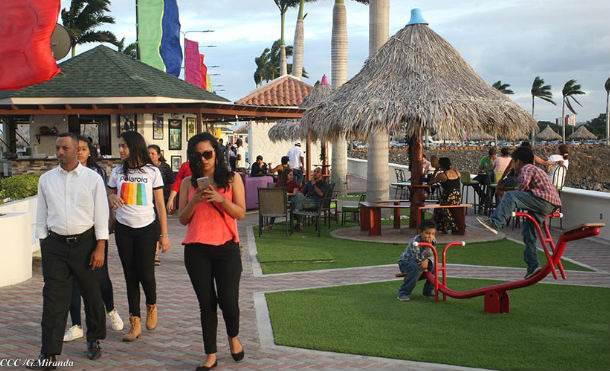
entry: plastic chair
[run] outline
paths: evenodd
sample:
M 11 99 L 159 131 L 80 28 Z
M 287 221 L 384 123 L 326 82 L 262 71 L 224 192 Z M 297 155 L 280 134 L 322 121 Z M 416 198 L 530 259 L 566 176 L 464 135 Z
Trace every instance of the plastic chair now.
M 290 223 L 288 210 L 287 207 L 287 195 L 284 188 L 258 188 L 259 211 L 259 237 L 262 236 L 263 218 L 268 217 L 282 217 L 286 218 L 286 235 L 288 235 L 289 227 Z
M 467 190 L 468 186 L 473 188 L 473 203 L 476 210 L 477 203 L 477 194 L 473 186 L 479 185 L 479 182 L 471 179 L 471 173 L 468 171 L 460 171 L 460 180 L 462 184 L 461 192 L 462 196 L 462 203 L 468 204 L 469 196 Z M 466 208 L 466 213 L 467 215 L 468 208 Z
M 567 167 L 563 165 L 559 165 L 555 167 L 551 176 L 551 182 L 556 188 L 558 192 L 561 198 L 561 191 L 563 187 L 567 173 Z M 560 228 L 563 228 L 562 223 L 562 219 L 560 219 Z M 561 207 L 557 208 L 557 212 L 561 213 Z M 551 225 L 552 218 L 549 222 L 549 229 Z
M 345 225 L 345 217 L 346 213 L 352 213 L 352 214 L 357 216 L 358 220 L 358 224 L 360 224 L 359 211 L 360 213 L 359 203 L 362 202 L 366 201 L 366 193 L 362 193 L 360 196 L 358 203 L 358 206 L 342 206 L 341 210 L 342 214 L 342 218 L 341 225 Z

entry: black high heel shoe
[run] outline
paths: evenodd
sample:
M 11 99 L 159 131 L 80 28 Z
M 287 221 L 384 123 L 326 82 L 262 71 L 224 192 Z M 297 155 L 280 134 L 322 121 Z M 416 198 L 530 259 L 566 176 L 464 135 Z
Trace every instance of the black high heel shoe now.
M 196 371 L 208 371 L 216 367 L 218 363 L 217 360 L 216 360 L 213 365 L 209 366 L 198 366 L 196 369 Z
M 242 351 L 238 353 L 231 353 L 231 355 L 235 362 L 239 362 L 239 361 L 243 360 L 244 356 L 244 352 L 242 348 Z

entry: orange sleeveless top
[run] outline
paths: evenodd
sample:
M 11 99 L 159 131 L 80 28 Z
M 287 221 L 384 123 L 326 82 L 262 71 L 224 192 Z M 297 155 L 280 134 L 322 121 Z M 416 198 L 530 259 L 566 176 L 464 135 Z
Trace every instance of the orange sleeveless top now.
M 204 200 L 196 205 L 193 215 L 187 227 L 187 232 L 182 244 L 189 244 L 198 243 L 219 246 L 231 240 L 237 243 L 239 239 L 236 219 L 226 212 L 223 207 L 217 204 L 213 207 L 211 202 Z M 217 192 L 230 201 L 232 201 L 233 193 L 231 187 L 225 189 L 218 189 Z M 192 185 L 189 190 L 188 201 L 192 199 L 195 189 Z

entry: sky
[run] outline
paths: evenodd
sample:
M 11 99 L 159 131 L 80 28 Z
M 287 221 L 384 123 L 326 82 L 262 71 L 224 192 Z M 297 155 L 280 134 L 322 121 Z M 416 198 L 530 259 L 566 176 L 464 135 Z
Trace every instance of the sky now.
M 575 79 L 586 94 L 577 97 L 582 107 L 575 105 L 578 123 L 589 120 L 605 112 L 606 102 L 605 82 L 610 76 L 610 0 L 515 0 L 501 1 L 479 0 L 390 0 L 390 37 L 406 25 L 410 17 L 410 9 L 419 8 L 432 29 L 451 44 L 484 80 L 491 84 L 499 80 L 510 85 L 515 94 L 509 96 L 531 113 L 531 85 L 537 75 L 551 86 L 556 106 L 538 99 L 535 104 L 535 119 L 552 121 L 561 116 L 561 89 L 568 80 Z M 219 95 L 235 101 L 255 90 L 253 75 L 255 68 L 254 58 L 280 37 L 280 13 L 273 0 L 178 0 L 182 32 L 213 29 L 210 33 L 190 32 L 187 37 L 207 46 L 199 51 L 206 55 L 206 65 L 219 67 L 210 68 L 214 88 Z M 303 80 L 312 85 L 326 73 L 330 79 L 330 56 L 333 0 L 319 0 L 306 4 L 304 66 L 310 77 Z M 348 79 L 359 73 L 368 55 L 368 7 L 353 1 L 345 0 L 349 49 Z M 112 0 L 111 13 L 116 23 L 102 27 L 126 39 L 126 44 L 135 41 L 135 1 Z M 287 46 L 292 44 L 298 8 L 287 11 L 285 35 Z M 96 46 L 92 44 L 77 45 L 77 54 Z M 61 0 L 62 9 L 69 7 L 70 0 Z

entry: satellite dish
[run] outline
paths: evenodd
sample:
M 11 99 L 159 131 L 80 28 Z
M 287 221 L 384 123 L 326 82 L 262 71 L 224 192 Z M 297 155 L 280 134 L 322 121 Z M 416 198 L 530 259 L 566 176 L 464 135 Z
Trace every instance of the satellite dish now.
M 63 58 L 67 55 L 70 50 L 71 46 L 71 38 L 69 33 L 61 24 L 57 24 L 51 38 L 51 47 L 52 53 L 55 59 L 59 60 Z

